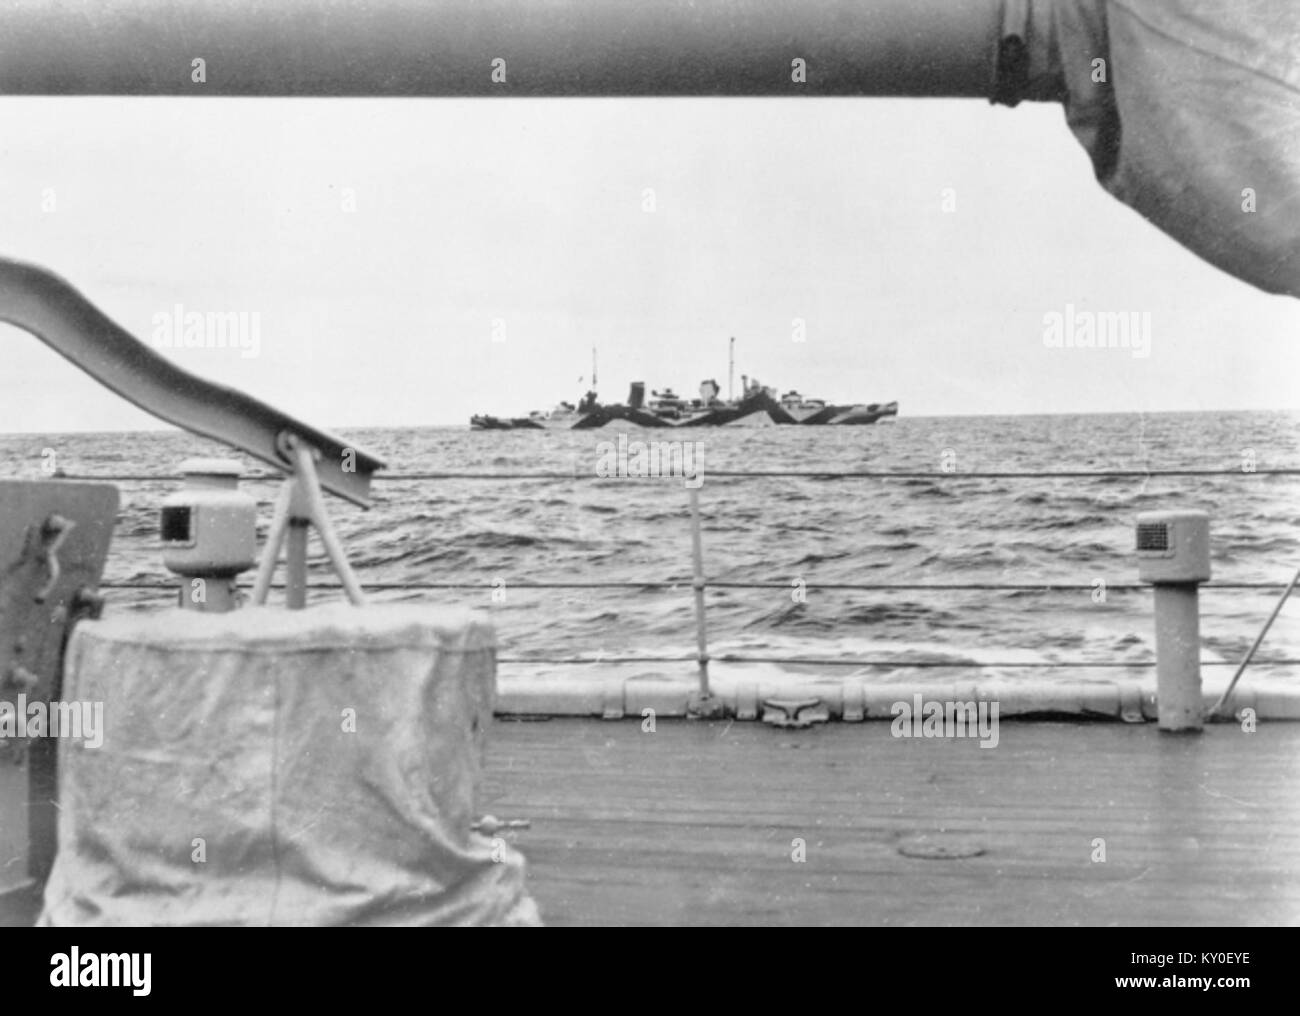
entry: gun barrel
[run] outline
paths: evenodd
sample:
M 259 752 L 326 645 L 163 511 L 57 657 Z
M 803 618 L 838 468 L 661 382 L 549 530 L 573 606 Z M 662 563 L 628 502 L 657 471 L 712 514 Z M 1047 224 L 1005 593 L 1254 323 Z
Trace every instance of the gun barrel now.
M 840 95 L 989 97 L 996 71 L 1002 0 L 554 0 L 253 0 L 172 0 L 162 7 L 154 0 L 16 0 L 0 11 L 0 94 L 89 95 L 368 96 Z

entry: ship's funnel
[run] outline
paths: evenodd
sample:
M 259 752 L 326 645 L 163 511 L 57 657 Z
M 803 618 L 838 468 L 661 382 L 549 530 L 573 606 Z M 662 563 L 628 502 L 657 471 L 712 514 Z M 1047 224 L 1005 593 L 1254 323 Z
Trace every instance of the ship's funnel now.
M 631 383 L 628 401 L 629 408 L 634 409 L 642 409 L 645 399 L 645 383 L 641 381 Z

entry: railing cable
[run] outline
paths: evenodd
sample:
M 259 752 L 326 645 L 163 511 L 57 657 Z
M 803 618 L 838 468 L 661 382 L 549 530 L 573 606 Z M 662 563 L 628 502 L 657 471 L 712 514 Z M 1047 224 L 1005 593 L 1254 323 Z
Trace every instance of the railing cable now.
M 1155 478 L 1227 476 L 1252 477 L 1261 476 L 1300 476 L 1300 468 L 1280 468 L 1245 471 L 1239 468 L 1122 470 L 981 471 L 893 471 L 775 470 L 752 471 L 708 470 L 707 478 L 750 479 L 932 479 L 953 480 L 976 479 L 1061 479 L 1116 478 L 1146 479 Z M 463 480 L 501 481 L 520 480 L 626 482 L 637 477 L 602 477 L 587 471 L 508 472 L 451 471 L 443 472 L 375 473 L 371 482 Z M 171 474 L 102 473 L 98 474 L 60 473 L 59 478 L 82 481 L 125 482 L 180 482 L 184 477 Z M 284 479 L 281 473 L 259 472 L 240 476 L 241 482 L 272 482 Z M 23 478 L 18 473 L 9 478 Z
M 1091 583 L 827 583 L 804 581 L 803 588 L 810 591 L 1011 592 L 1094 592 L 1100 587 Z M 510 590 L 649 590 L 680 591 L 693 589 L 692 579 L 684 578 L 679 580 L 540 582 L 512 582 L 506 584 Z M 488 581 L 466 582 L 374 582 L 361 582 L 362 589 L 370 591 L 467 590 L 496 591 L 501 585 Z M 107 580 L 100 583 L 101 589 L 152 590 L 174 594 L 176 585 L 157 581 Z M 1281 582 L 1211 582 L 1200 586 L 1201 590 L 1236 590 L 1273 591 L 1285 589 L 1288 584 Z M 738 582 L 705 580 L 705 589 L 791 590 L 791 582 Z M 1106 592 L 1132 592 L 1151 593 L 1153 586 L 1145 583 L 1107 583 Z M 338 581 L 312 582 L 313 589 L 335 590 L 344 589 Z M 271 589 L 284 589 L 283 583 L 273 583 Z
M 864 658 L 817 658 L 716 654 L 711 656 L 712 662 L 727 663 L 839 667 L 884 667 L 900 669 L 962 669 L 966 668 L 1051 669 L 1148 669 L 1156 666 L 1156 660 L 1118 661 L 1065 660 L 1061 661 L 978 661 L 974 660 L 932 661 Z M 515 665 L 609 665 L 655 663 L 697 663 L 697 656 L 607 656 L 599 654 L 595 656 L 565 657 L 530 656 L 512 657 L 508 656 L 498 657 L 497 663 Z M 1300 666 L 1300 659 L 1268 659 L 1255 661 L 1256 666 Z M 1235 666 L 1231 660 L 1203 660 L 1201 667 L 1222 667 Z

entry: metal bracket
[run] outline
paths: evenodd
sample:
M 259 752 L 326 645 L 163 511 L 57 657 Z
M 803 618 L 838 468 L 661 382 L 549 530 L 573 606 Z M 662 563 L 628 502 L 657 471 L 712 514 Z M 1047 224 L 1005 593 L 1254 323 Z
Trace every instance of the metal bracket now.
M 1247 709 L 1252 710 L 1258 718 L 1257 694 L 1255 689 L 1238 686 L 1233 692 L 1230 698 L 1225 702 L 1223 707 L 1210 713 L 1207 721 L 1214 722 L 1240 723 L 1242 712 Z
M 736 690 L 735 719 L 747 721 L 757 720 L 759 713 L 759 690 L 757 684 L 739 684 Z
M 1129 682 L 1122 682 L 1118 685 L 1121 721 L 1128 723 L 1146 723 L 1146 718 L 1143 712 L 1141 687 L 1135 682 Z
M 286 598 L 289 609 L 301 609 L 306 605 L 308 524 L 314 526 L 348 598 L 353 605 L 363 606 L 366 599 L 328 516 L 321 493 L 321 481 L 317 470 L 318 450 L 290 436 L 286 445 L 294 459 L 294 468 L 283 484 L 253 586 L 252 599 L 257 606 L 265 603 L 282 548 L 287 547 L 286 573 Z
M 697 691 L 690 696 L 687 706 L 687 719 L 718 719 L 725 715 L 725 706 L 723 700 L 717 696 Z
M 862 722 L 866 716 L 866 695 L 864 686 L 859 682 L 845 682 L 842 686 L 842 701 L 841 720 L 847 722 Z
M 619 720 L 624 718 L 625 714 L 624 681 L 620 679 L 609 679 L 602 685 L 602 718 L 606 720 Z
M 819 697 L 806 699 L 764 699 L 763 722 L 781 728 L 804 728 L 829 721 L 829 711 Z
M 103 602 L 95 593 L 107 554 L 118 506 L 118 490 L 112 485 L 57 481 L 0 481 L 0 711 L 15 722 L 19 711 L 60 696 L 63 656 L 70 629 L 83 617 L 96 616 Z M 15 738 L 4 724 L 0 729 L 0 893 L 32 878 L 42 881 L 52 864 L 56 839 L 57 745 L 51 738 Z

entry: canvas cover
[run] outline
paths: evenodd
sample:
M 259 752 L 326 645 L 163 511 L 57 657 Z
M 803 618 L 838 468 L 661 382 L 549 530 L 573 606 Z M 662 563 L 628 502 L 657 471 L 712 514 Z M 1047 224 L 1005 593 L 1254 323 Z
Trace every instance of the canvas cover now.
M 476 783 L 494 695 L 495 655 L 493 628 L 470 613 L 407 605 L 356 607 L 340 604 L 295 611 L 253 607 L 222 615 L 182 611 L 126 615 L 78 626 L 68 648 L 63 701 L 103 702 L 103 742 L 61 741 L 59 848 L 40 920 L 43 925 L 529 925 L 540 921 L 524 885 L 525 861 L 508 843 L 473 833 Z
M 1300 296 L 1300 3 L 1295 0 L 1006 0 L 1003 35 L 1023 39 L 1028 67 L 1019 87 L 1000 101 L 1026 99 L 1063 100 L 1071 129 L 1089 152 L 1097 177 L 1106 189 L 1207 261 L 1267 291 Z M 1105 61 L 1104 80 L 1098 80 L 1097 60 Z

